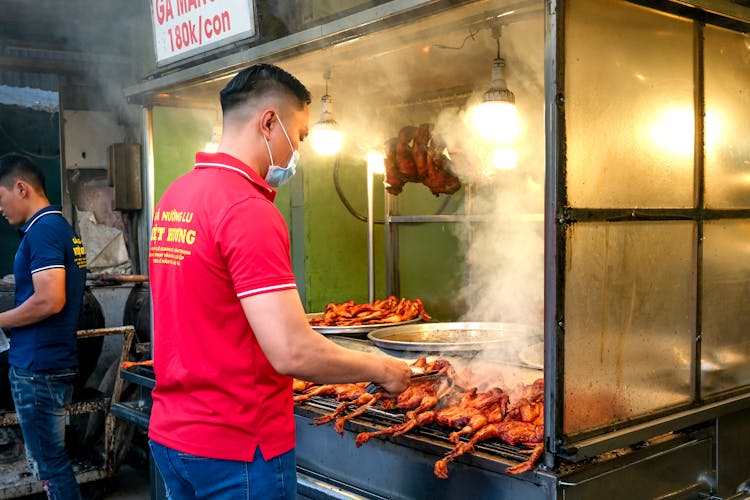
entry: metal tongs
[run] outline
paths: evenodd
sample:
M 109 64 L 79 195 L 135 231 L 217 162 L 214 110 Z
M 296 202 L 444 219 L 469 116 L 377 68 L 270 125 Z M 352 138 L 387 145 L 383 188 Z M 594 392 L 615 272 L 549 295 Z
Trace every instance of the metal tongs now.
M 425 372 L 423 369 L 416 367 L 411 367 L 412 375 L 410 378 L 410 383 L 436 379 L 441 375 L 441 370 L 433 370 Z M 366 393 L 372 394 L 382 389 L 381 386 L 374 383 L 369 383 L 365 388 Z

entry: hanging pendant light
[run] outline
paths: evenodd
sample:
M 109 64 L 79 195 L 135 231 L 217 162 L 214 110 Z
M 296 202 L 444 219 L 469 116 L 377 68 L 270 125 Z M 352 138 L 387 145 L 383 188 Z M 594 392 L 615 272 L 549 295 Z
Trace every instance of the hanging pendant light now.
M 311 133 L 311 140 L 314 151 L 318 154 L 325 156 L 337 154 L 341 149 L 343 139 L 342 134 L 337 122 L 333 119 L 332 110 L 332 99 L 328 92 L 328 82 L 330 79 L 330 70 L 324 76 L 326 83 L 326 90 L 321 99 L 321 116 L 319 121 L 313 125 Z
M 471 117 L 481 137 L 486 140 L 493 142 L 495 146 L 494 163 L 496 168 L 514 168 L 516 161 L 515 150 L 510 147 L 518 132 L 518 120 L 514 93 L 507 88 L 505 77 L 505 61 L 500 54 L 500 25 L 492 28 L 493 36 L 496 40 L 497 46 L 497 54 L 492 63 L 491 73 L 492 77 L 491 86 L 482 96 L 482 102 L 473 107 L 471 111 Z

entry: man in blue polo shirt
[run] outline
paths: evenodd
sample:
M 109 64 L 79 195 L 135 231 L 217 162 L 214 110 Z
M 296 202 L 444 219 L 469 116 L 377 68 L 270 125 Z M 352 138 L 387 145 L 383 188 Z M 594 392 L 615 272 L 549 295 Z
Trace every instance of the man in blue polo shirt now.
M 11 390 L 26 449 L 27 460 L 32 471 L 42 482 L 50 499 L 80 499 L 80 493 L 65 446 L 65 406 L 70 403 L 78 364 L 75 336 L 81 308 L 86 276 L 86 255 L 80 239 L 58 208 L 51 205 L 45 193 L 43 172 L 28 159 L 19 155 L 7 155 L 0 158 L 0 212 L 10 224 L 19 226 L 21 242 L 14 260 L 15 292 L 15 307 L 0 314 L 0 328 L 11 332 L 9 357 Z

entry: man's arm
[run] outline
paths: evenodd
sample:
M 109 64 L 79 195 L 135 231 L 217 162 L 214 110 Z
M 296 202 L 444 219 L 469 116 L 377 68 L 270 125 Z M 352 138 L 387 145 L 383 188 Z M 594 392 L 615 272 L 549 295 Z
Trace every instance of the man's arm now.
M 65 268 L 52 268 L 34 273 L 32 277 L 34 292 L 29 298 L 16 308 L 0 313 L 0 327 L 5 328 L 24 326 L 38 322 L 62 310 L 66 301 L 65 281 L 66 273 Z
M 241 299 L 242 307 L 260 345 L 272 366 L 280 373 L 319 383 L 338 383 L 371 381 L 382 386 L 389 394 L 394 395 L 404 390 L 408 384 L 411 371 L 406 363 L 388 356 L 382 356 L 345 349 L 339 346 L 310 328 L 296 290 L 282 290 L 248 297 Z

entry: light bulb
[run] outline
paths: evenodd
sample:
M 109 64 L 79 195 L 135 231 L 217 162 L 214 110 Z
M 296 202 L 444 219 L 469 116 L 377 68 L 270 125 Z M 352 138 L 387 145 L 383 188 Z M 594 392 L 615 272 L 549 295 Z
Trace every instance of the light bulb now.
M 342 143 L 343 141 L 342 132 L 336 128 L 331 127 L 324 123 L 318 123 L 313 126 L 311 133 L 312 145 L 315 152 L 320 155 L 326 156 L 338 153 L 341 149 Z
M 311 139 L 314 151 L 318 154 L 326 156 L 336 154 L 341 150 L 343 139 L 342 133 L 338 126 L 337 122 L 332 118 L 332 98 L 326 93 L 321 100 L 321 117 L 319 121 L 313 125 L 311 133 Z
M 481 137 L 486 140 L 505 142 L 511 142 L 517 137 L 519 124 L 516 107 L 514 103 L 502 101 L 487 101 L 474 106 L 471 110 L 471 118 Z
M 498 56 L 493 60 L 492 71 L 492 80 L 490 88 L 485 92 L 482 98 L 482 102 L 471 109 L 471 118 L 481 137 L 486 140 L 510 143 L 515 139 L 518 133 L 518 120 L 514 94 L 507 87 L 504 73 L 505 65 L 504 59 L 499 56 L 499 40 L 498 42 Z
M 381 175 L 385 173 L 384 155 L 381 152 L 371 151 L 367 153 L 366 157 L 368 169 L 374 174 L 377 174 Z

